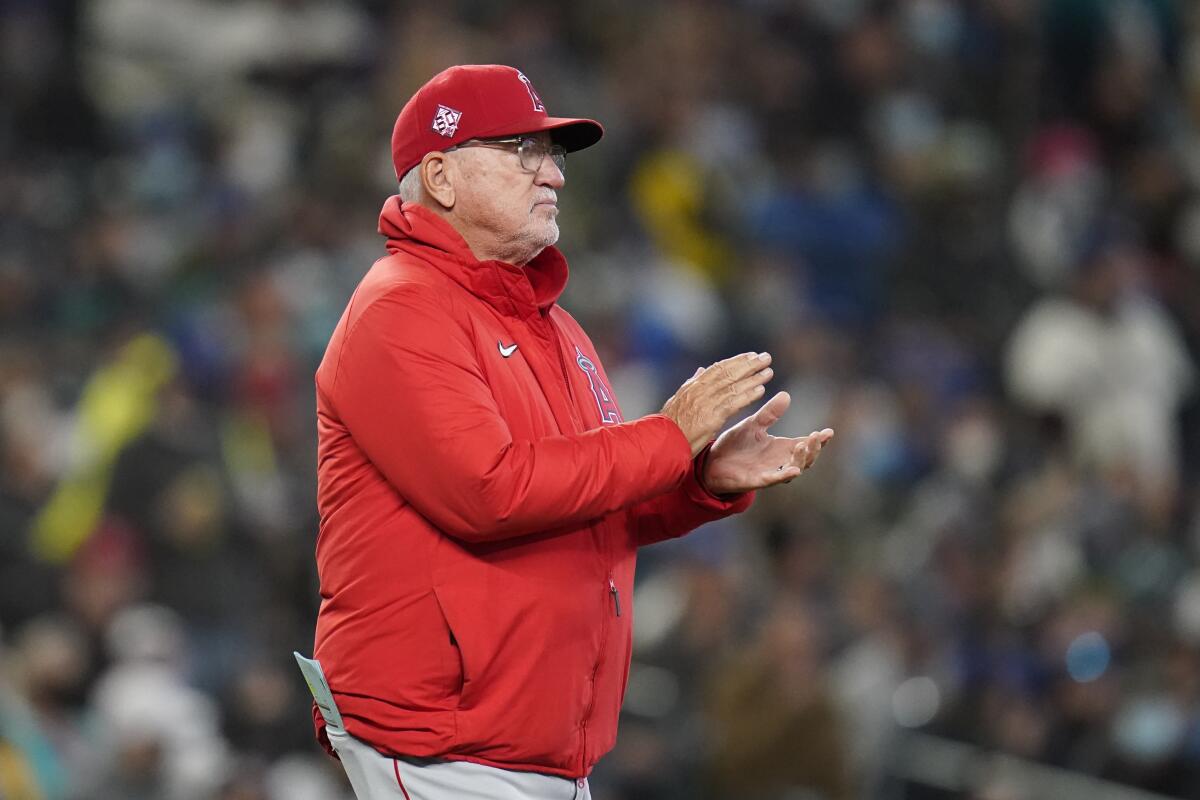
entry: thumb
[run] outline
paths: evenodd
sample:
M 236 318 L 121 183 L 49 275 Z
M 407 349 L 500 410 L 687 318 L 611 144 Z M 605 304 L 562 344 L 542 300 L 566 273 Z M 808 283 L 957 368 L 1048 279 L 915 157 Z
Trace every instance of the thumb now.
M 784 390 L 775 395 L 756 412 L 753 417 L 755 423 L 765 429 L 775 424 L 789 408 L 791 400 L 790 395 Z

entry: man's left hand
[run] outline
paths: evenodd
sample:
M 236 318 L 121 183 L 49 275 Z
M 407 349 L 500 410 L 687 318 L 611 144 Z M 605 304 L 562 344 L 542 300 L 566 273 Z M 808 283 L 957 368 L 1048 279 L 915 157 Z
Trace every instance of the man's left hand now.
M 822 448 L 834 436 L 834 430 L 827 428 L 799 438 L 778 437 L 767 433 L 768 428 L 779 420 L 790 405 L 790 396 L 785 392 L 779 392 L 753 414 L 720 435 L 710 450 L 702 477 L 703 484 L 711 493 L 719 495 L 737 494 L 791 481 L 814 463 Z

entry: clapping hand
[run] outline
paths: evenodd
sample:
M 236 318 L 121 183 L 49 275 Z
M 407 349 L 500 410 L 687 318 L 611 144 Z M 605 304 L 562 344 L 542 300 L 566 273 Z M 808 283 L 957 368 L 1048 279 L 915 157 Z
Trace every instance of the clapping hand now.
M 835 431 L 827 428 L 799 438 L 778 437 L 767 432 L 780 419 L 790 405 L 790 395 L 780 391 L 755 413 L 720 435 L 709 452 L 702 479 L 707 489 L 714 494 L 734 494 L 788 482 L 813 465 L 824 445 L 833 437 Z M 770 354 L 745 353 L 700 369 L 667 402 L 661 412 L 677 423 L 691 445 L 693 455 L 698 454 L 730 417 L 763 395 L 765 383 L 773 377 Z
M 674 421 L 687 438 L 694 458 L 703 450 L 731 416 L 761 397 L 765 393 L 764 384 L 774 376 L 770 367 L 771 357 L 768 353 L 744 353 L 697 370 L 664 405 L 661 413 Z
M 722 434 L 711 448 L 701 480 L 709 491 L 717 495 L 735 494 L 789 482 L 814 464 L 823 447 L 833 438 L 834 430 L 827 428 L 796 439 L 769 434 L 768 429 L 780 419 L 790 405 L 790 396 L 785 392 L 778 392 L 756 412 Z

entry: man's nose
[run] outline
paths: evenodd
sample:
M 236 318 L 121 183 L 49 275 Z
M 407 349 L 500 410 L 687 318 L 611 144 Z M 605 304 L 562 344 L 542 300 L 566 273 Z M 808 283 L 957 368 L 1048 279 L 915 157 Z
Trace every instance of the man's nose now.
M 565 176 L 562 170 L 560 170 L 548 154 L 543 160 L 539 168 L 536 179 L 537 184 L 549 187 L 555 189 L 561 188 L 565 183 Z

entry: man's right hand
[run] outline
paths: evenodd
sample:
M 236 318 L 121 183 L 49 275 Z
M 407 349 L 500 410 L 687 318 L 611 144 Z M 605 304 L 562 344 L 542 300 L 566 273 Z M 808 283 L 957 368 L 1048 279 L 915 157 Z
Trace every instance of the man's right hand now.
M 716 363 L 706 368 L 700 368 L 666 403 L 660 412 L 674 421 L 680 428 L 688 440 L 694 457 L 711 441 L 731 416 L 763 396 L 765 383 L 773 376 L 770 353 L 745 353 Z

